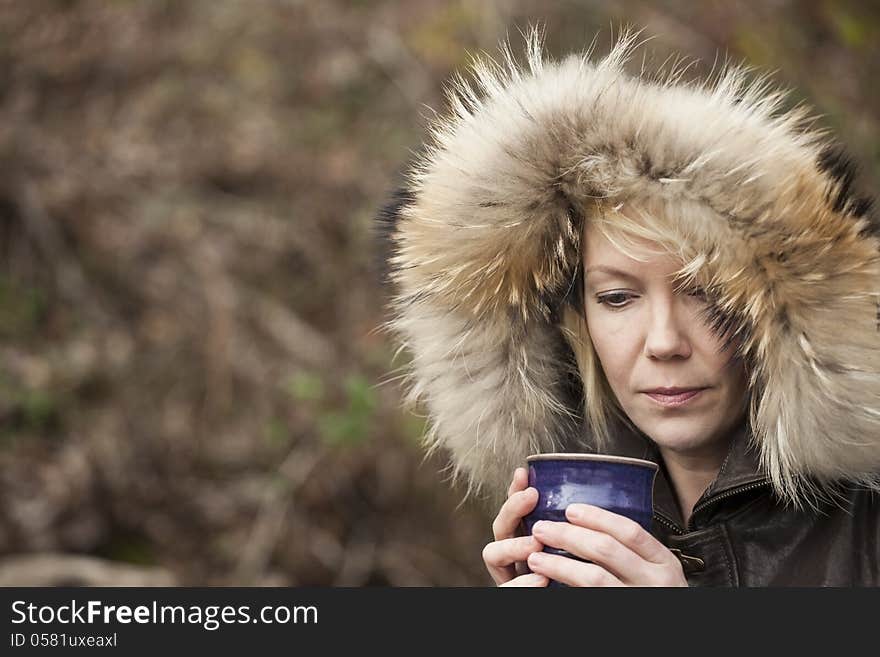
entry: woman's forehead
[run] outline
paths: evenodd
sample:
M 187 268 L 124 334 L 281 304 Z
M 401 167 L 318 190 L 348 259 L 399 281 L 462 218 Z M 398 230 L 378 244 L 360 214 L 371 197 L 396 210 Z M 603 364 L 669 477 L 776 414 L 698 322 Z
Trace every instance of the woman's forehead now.
M 639 238 L 626 238 L 626 241 L 611 241 L 597 228 L 588 228 L 584 253 L 585 273 L 591 277 L 610 276 L 620 276 L 665 275 L 674 273 L 683 266 L 683 261 L 668 251 L 662 244 Z

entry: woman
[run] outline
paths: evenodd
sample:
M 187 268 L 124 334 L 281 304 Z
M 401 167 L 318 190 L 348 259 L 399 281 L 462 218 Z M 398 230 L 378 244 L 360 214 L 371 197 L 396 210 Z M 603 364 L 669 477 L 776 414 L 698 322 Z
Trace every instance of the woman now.
M 427 444 L 449 450 L 456 476 L 466 475 L 469 493 L 482 493 L 498 511 L 483 559 L 497 584 L 545 586 L 549 578 L 573 585 L 879 585 L 880 568 L 880 224 L 869 216 L 869 202 L 852 196 L 849 165 L 808 124 L 804 109 L 778 113 L 782 95 L 746 81 L 743 70 L 729 67 L 714 83 L 691 85 L 632 77 L 623 70 L 634 40 L 628 34 L 597 64 L 586 56 L 545 63 L 535 34 L 530 40 L 528 71 L 484 62 L 475 65 L 476 90 L 460 81 L 450 97 L 452 112 L 434 127 L 435 141 L 414 168 L 407 188 L 385 215 L 395 250 L 389 260 L 395 290 L 389 324 L 412 354 L 410 401 L 425 400 L 432 422 Z M 586 450 L 651 459 L 659 464 L 651 534 L 612 512 L 581 505 L 569 506 L 567 522 L 536 527 L 535 536 L 517 536 L 520 521 L 538 501 L 522 467 L 528 453 Z M 592 564 L 540 552 L 545 545 L 567 549 Z

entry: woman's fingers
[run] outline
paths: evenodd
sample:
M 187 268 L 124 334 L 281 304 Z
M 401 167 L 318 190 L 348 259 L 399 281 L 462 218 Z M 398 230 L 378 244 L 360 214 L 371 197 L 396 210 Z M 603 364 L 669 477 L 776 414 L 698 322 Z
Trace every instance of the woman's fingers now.
M 525 468 L 516 468 L 508 491 L 508 497 L 502 505 L 492 525 L 494 541 L 486 545 L 483 551 L 483 560 L 494 581 L 501 586 L 531 573 L 523 573 L 527 568 L 524 564 L 529 554 L 534 551 L 543 549 L 543 545 L 531 536 L 517 536 L 523 518 L 534 510 L 538 500 L 538 494 L 536 489 L 528 487 L 528 474 Z M 537 581 L 533 579 L 524 581 Z
M 534 488 L 528 488 L 513 493 L 504 503 L 494 521 L 492 527 L 495 540 L 501 540 L 515 536 L 518 527 L 523 517 L 529 514 L 536 506 L 538 499 L 538 491 Z
M 600 565 L 616 577 L 628 582 L 644 581 L 650 577 L 649 569 L 656 565 L 646 561 L 610 535 L 565 522 L 540 521 L 533 526 L 534 536 L 545 544 L 568 552 L 573 555 Z
M 678 563 L 678 561 L 665 546 L 637 523 L 626 517 L 596 506 L 584 504 L 571 504 L 566 509 L 566 518 L 573 524 L 604 533 L 612 537 L 644 560 L 659 564 Z
M 500 584 L 515 578 L 517 574 L 515 566 L 515 562 L 525 562 L 530 554 L 535 551 L 543 550 L 543 545 L 532 536 L 522 536 L 488 543 L 483 550 L 482 557 L 489 572 L 495 582 Z
M 573 578 L 587 586 L 624 584 L 639 586 L 687 586 L 680 561 L 664 546 L 639 525 L 630 519 L 596 507 L 578 504 L 567 507 L 568 522 L 539 521 L 532 527 L 533 535 L 542 544 L 567 551 L 571 554 L 594 563 L 600 570 L 565 563 L 566 573 L 559 580 L 569 584 Z M 556 572 L 546 572 L 543 555 L 536 556 L 532 554 L 527 563 L 533 571 L 545 574 L 552 579 L 557 579 Z M 558 562 L 551 560 L 547 564 L 559 566 Z M 576 564 L 581 562 L 569 559 Z
M 501 586 L 508 587 L 546 587 L 549 583 L 546 576 L 534 573 L 521 575 L 499 585 Z
M 486 565 L 499 566 L 509 566 L 518 561 L 525 561 L 532 552 L 541 551 L 544 546 L 532 536 L 522 536 L 488 543 L 483 550 L 483 558 Z
M 514 493 L 525 489 L 528 484 L 528 476 L 525 468 L 516 468 L 510 485 L 507 494 L 508 499 Z
M 537 574 L 543 575 L 548 578 L 574 587 L 619 587 L 625 585 L 618 578 L 597 564 L 583 562 L 563 556 L 536 552 L 531 555 L 528 560 L 529 567 Z

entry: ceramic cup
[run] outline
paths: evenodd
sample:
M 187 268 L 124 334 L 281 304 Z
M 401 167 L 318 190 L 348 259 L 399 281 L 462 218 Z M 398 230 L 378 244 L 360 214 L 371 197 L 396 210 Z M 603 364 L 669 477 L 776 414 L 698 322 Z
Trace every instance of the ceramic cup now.
M 576 453 L 547 453 L 527 456 L 529 486 L 537 489 L 539 496 L 535 510 L 524 518 L 525 529 L 530 536 L 534 522 L 541 520 L 566 521 L 565 508 L 572 503 L 584 503 L 600 507 L 632 519 L 650 532 L 653 509 L 653 482 L 659 466 L 651 461 L 619 456 Z M 585 561 L 563 550 L 545 546 L 543 551 Z

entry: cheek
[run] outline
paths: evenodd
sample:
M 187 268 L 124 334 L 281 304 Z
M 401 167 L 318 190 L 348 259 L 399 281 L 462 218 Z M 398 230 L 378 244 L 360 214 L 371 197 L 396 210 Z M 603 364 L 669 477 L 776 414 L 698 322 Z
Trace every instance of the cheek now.
M 721 374 L 721 378 L 728 393 L 734 401 L 745 398 L 748 394 L 748 374 L 742 360 L 735 358 L 729 358 Z
M 631 333 L 632 326 L 606 317 L 595 317 L 591 318 L 588 313 L 587 318 L 588 331 L 595 351 L 607 379 L 613 389 L 618 390 L 626 383 L 626 378 L 633 368 L 632 357 L 634 337 Z
M 719 352 L 723 342 L 707 329 L 700 337 L 701 342 L 700 347 L 703 357 L 702 359 L 720 386 L 726 403 L 730 405 L 732 411 L 738 408 L 748 394 L 748 375 L 743 361 L 736 357 L 737 344 L 735 341 L 727 351 Z
M 741 377 L 743 368 L 741 361 L 736 358 L 737 342 L 734 342 L 726 351 L 720 351 L 724 343 L 707 327 L 702 327 L 699 333 L 694 337 L 696 350 L 703 354 L 703 360 L 716 375 L 719 380 L 723 380 L 727 383 L 732 383 Z

